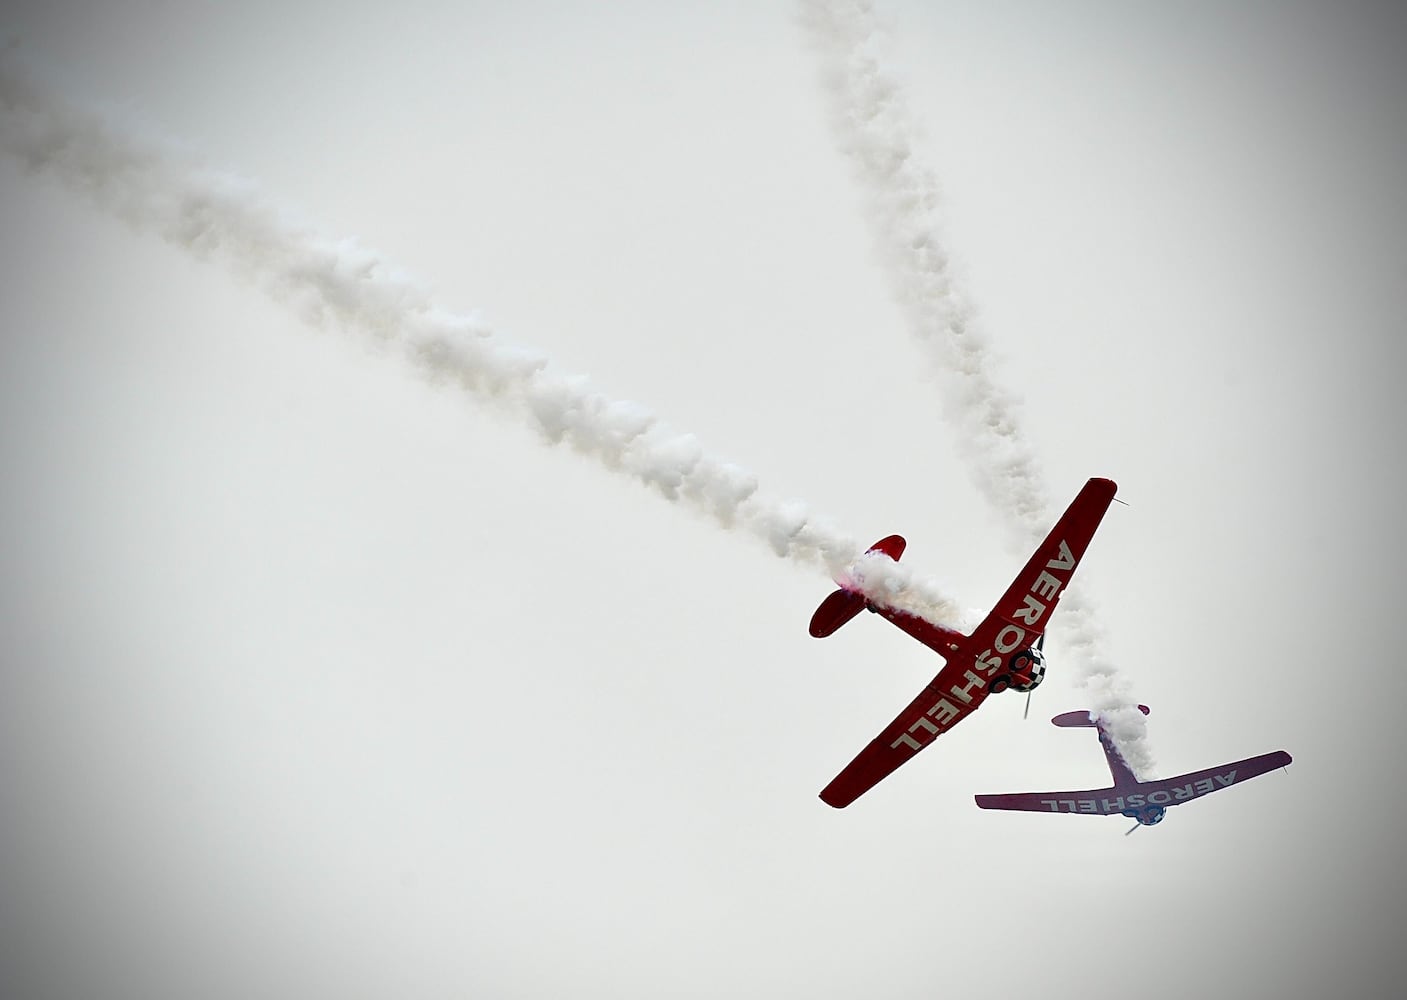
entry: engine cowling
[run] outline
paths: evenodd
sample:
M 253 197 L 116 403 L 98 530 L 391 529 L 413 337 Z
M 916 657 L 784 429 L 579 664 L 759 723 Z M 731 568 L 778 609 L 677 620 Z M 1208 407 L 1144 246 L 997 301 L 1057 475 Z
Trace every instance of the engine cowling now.
M 1166 812 L 1165 807 L 1156 805 L 1147 807 L 1139 812 L 1137 816 L 1138 822 L 1143 825 L 1148 826 L 1154 825 L 1162 821 Z
M 1159 805 L 1150 805 L 1142 808 L 1127 809 L 1120 814 L 1130 819 L 1134 819 L 1140 824 L 1146 826 L 1155 825 L 1163 820 L 1167 809 Z
M 1033 690 L 1044 680 L 1045 664 L 1043 653 L 1039 648 L 1031 647 L 1015 653 L 1009 662 L 1010 684 L 1011 688 L 1021 692 L 1028 692 Z

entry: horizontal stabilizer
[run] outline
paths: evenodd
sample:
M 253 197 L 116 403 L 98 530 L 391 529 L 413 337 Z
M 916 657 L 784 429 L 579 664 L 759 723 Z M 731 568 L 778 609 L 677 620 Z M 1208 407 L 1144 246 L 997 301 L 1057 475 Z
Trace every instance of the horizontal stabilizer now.
M 838 589 L 827 597 L 815 611 L 809 625 L 809 632 L 811 636 L 818 638 L 828 637 L 853 618 L 866 607 L 867 599 L 863 593 Z
M 1091 712 L 1082 710 L 1063 713 L 1052 718 L 1051 721 L 1054 726 L 1067 728 L 1078 727 L 1094 728 L 1100 725 Z M 1138 708 L 1145 716 L 1151 713 L 1148 706 L 1139 704 Z
M 867 597 L 862 593 L 841 588 L 830 594 L 815 611 L 809 625 L 809 635 L 818 638 L 828 637 L 856 616 L 867 606 Z M 878 552 L 897 562 L 905 551 L 906 541 L 902 536 L 895 534 L 883 538 L 868 549 L 867 553 Z

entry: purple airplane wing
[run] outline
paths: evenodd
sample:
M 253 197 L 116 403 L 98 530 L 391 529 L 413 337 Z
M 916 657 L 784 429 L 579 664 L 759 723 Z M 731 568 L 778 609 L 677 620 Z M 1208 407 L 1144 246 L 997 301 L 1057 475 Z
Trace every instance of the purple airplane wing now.
M 1093 815 L 1117 815 L 1153 806 L 1172 806 L 1203 796 L 1287 765 L 1293 760 L 1285 750 L 1267 754 L 1170 778 L 1093 790 L 985 795 L 974 796 L 979 808 Z

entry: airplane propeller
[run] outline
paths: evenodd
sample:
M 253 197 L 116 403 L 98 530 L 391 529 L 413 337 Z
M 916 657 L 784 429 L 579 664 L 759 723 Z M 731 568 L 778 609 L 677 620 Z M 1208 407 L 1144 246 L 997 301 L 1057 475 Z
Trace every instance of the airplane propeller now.
M 1027 697 L 1025 701 L 1025 706 L 1023 712 L 1023 721 L 1028 719 L 1031 699 L 1032 689 L 1027 691 Z M 1044 631 L 1038 637 L 1035 645 L 1035 649 L 1043 651 Z

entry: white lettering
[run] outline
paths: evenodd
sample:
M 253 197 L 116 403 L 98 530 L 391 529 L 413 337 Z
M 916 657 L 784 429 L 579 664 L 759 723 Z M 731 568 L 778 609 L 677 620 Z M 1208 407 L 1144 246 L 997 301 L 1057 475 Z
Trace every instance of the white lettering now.
M 1179 801 L 1184 801 L 1194 796 L 1193 785 L 1189 784 L 1173 789 L 1174 797 Z
M 1037 578 L 1031 588 L 1031 592 L 1049 600 L 1055 598 L 1059 593 L 1061 581 L 1046 571 L 1042 571 Z
M 1128 795 L 1127 804 L 1129 808 L 1140 808 L 1144 806 L 1144 795 L 1140 793 L 1136 793 Z
M 944 697 L 928 709 L 926 714 L 933 716 L 941 727 L 945 727 L 955 720 L 959 714 L 959 709 Z
M 937 735 L 940 730 L 934 723 L 924 716 L 920 716 L 909 726 L 909 732 L 914 733 L 916 729 L 921 728 L 933 735 Z
M 994 643 L 995 650 L 1000 653 L 1008 653 L 1015 649 L 1025 638 L 1025 630 L 1013 624 L 1007 624 L 998 635 Z
M 1059 571 L 1064 570 L 1072 570 L 1075 564 L 1075 560 L 1066 542 L 1062 539 L 1059 543 L 1060 555 L 1057 559 L 1050 560 L 1047 564 L 1047 568 Z
M 1074 800 L 1058 800 L 1060 805 L 1063 807 L 1067 807 L 1067 811 L 1074 812 L 1076 808 L 1076 804 Z
M 1095 813 L 1098 811 L 1094 800 L 1079 800 L 1078 804 L 1080 812 L 1087 813 Z
M 895 741 L 891 745 L 891 749 L 898 749 L 901 744 L 913 750 L 920 750 L 923 746 L 915 740 L 907 733 L 901 733 Z
M 1172 802 L 1172 795 L 1166 790 L 1160 789 L 1147 794 L 1147 801 L 1151 804 L 1166 804 Z
M 1205 778 L 1197 781 L 1195 785 L 1198 794 L 1205 794 L 1214 790 L 1213 780 L 1209 778 Z
M 979 675 L 968 669 L 965 673 L 966 684 L 961 686 L 956 684 L 950 689 L 952 695 L 966 704 L 972 702 L 972 691 L 975 686 L 979 688 L 985 686 L 985 682 Z
M 1014 614 L 1013 619 L 1023 621 L 1029 625 L 1033 625 L 1039 620 L 1046 610 L 1046 606 L 1028 593 L 1024 598 L 1024 606 Z
M 1217 775 L 1214 779 L 1223 787 L 1227 787 L 1235 782 L 1236 778 L 1236 772 L 1233 771 L 1226 775 Z
M 984 673 L 989 677 L 1002 667 L 1002 660 L 993 654 L 990 648 L 982 652 L 977 658 L 977 666 L 983 669 Z
M 1052 812 L 1058 812 L 1058 805 L 1056 800 L 1041 800 L 1041 805 L 1048 806 Z
M 1102 812 L 1106 813 L 1121 812 L 1126 808 L 1124 799 L 1121 797 L 1113 800 L 1105 799 L 1101 801 Z

